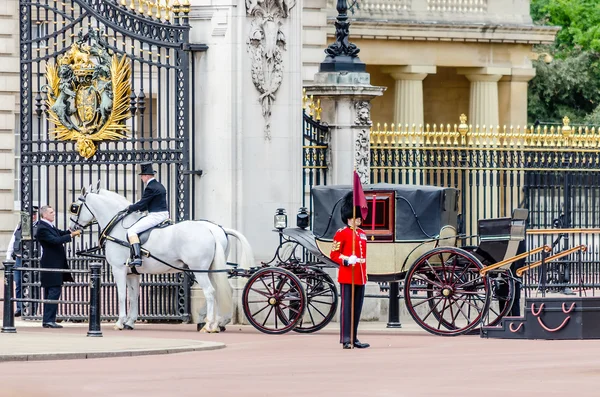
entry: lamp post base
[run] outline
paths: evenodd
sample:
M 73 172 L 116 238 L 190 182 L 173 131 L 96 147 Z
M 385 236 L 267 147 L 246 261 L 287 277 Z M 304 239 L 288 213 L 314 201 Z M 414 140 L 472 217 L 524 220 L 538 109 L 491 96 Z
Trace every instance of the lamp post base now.
M 320 65 L 319 70 L 321 72 L 339 72 L 343 71 L 350 72 L 357 72 L 362 73 L 366 72 L 366 66 L 358 57 L 354 57 L 347 55 L 337 55 L 333 57 L 328 55 L 325 59 Z

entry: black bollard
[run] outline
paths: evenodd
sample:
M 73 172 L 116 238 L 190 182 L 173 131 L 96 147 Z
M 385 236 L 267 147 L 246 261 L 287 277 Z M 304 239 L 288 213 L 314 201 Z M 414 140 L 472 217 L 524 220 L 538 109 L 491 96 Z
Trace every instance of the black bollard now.
M 4 302 L 3 325 L 1 331 L 3 333 L 16 333 L 16 329 L 14 325 L 14 307 L 12 299 L 13 299 L 13 283 L 14 275 L 13 270 L 15 263 L 12 259 L 7 261 L 3 262 L 4 266 Z
M 89 337 L 102 337 L 100 322 L 100 314 L 101 316 L 100 303 L 101 273 L 102 264 L 97 262 L 90 263 L 90 296 L 89 319 L 89 329 L 87 335 Z
M 389 282 L 389 307 L 387 328 L 401 328 L 400 318 L 400 314 L 399 293 L 399 282 Z

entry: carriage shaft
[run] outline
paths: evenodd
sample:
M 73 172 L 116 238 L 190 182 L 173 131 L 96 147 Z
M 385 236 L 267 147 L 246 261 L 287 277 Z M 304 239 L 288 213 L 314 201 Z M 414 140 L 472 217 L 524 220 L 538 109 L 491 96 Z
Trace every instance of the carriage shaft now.
M 515 256 L 493 264 L 486 266 L 480 270 L 480 275 L 485 277 L 487 273 L 491 271 L 505 266 L 510 264 L 514 262 L 525 258 L 530 255 L 538 253 L 542 251 L 551 252 L 552 248 L 547 245 L 543 245 L 542 247 L 539 247 L 521 254 Z
M 516 276 L 521 277 L 523 273 L 531 269 L 538 267 L 543 263 L 547 263 L 563 257 L 571 254 L 578 251 L 583 251 L 583 252 L 587 251 L 587 245 L 580 245 L 561 252 L 557 254 L 536 262 L 527 266 L 524 266 L 516 270 Z

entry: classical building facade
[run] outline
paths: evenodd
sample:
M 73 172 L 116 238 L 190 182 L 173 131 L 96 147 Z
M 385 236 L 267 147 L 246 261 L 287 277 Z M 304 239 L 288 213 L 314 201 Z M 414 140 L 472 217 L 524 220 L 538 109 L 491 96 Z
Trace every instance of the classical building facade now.
M 414 125 L 455 123 L 460 113 L 466 113 L 472 125 L 525 125 L 527 121 L 527 84 L 536 74 L 531 62 L 533 45 L 552 43 L 559 28 L 533 25 L 530 13 L 530 0 L 375 0 L 361 3 L 353 16 L 350 38 L 361 49 L 360 56 L 371 76 L 371 84 L 388 87 L 383 96 L 373 101 L 372 118 L 374 122 Z M 305 2 L 303 54 L 304 69 L 303 76 L 305 83 L 310 82 L 322 59 L 322 47 L 334 39 L 332 26 L 336 13 L 334 0 L 314 0 Z M 326 20 L 329 28 L 322 27 Z

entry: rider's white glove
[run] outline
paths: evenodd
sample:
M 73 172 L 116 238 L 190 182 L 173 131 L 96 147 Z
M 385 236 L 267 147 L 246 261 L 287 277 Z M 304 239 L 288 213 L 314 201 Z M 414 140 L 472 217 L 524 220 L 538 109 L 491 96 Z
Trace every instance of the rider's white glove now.
M 357 263 L 357 256 L 353 255 L 352 254 L 349 258 L 348 256 L 348 263 L 349 265 L 353 265 Z

